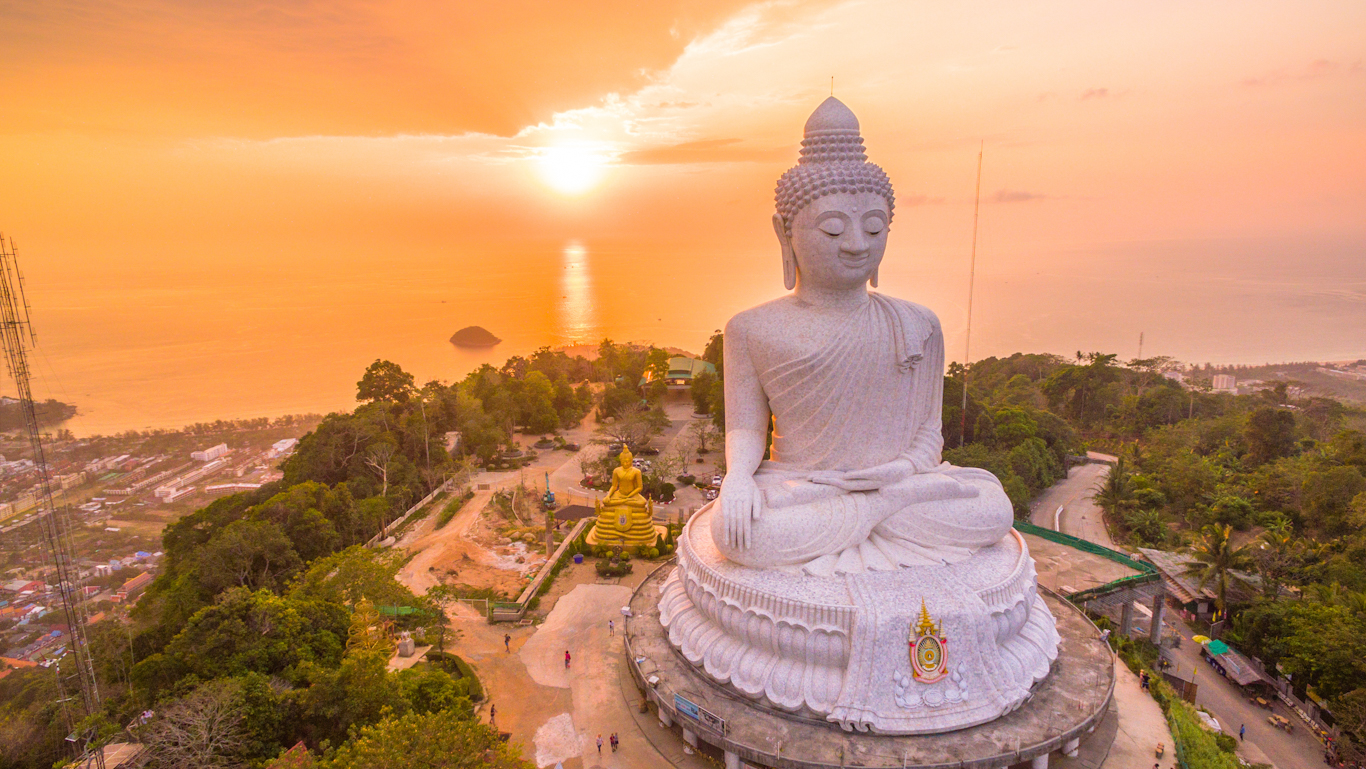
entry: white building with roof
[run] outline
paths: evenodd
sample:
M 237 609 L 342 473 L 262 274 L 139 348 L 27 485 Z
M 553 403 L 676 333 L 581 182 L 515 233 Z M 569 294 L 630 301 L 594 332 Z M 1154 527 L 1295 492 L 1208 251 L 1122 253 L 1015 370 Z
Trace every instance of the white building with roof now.
M 228 453 L 229 449 L 225 443 L 221 443 L 205 450 L 197 451 L 191 453 L 192 459 L 203 462 L 209 462 L 218 458 Z

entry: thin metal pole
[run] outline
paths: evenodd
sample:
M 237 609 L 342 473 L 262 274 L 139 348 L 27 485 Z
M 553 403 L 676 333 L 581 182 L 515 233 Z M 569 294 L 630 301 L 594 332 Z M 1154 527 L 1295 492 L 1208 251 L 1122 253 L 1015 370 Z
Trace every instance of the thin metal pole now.
M 966 436 L 966 424 L 968 397 L 968 366 L 970 359 L 971 326 L 975 283 L 975 263 L 980 205 L 980 194 L 984 141 L 979 146 L 979 158 L 976 181 L 974 209 L 973 232 L 970 265 L 970 276 L 967 315 L 967 327 L 965 339 L 965 353 L 963 367 L 963 391 L 960 430 L 960 447 L 964 445 Z
M 9 371 L 15 383 L 37 473 L 39 494 L 37 516 L 50 554 L 67 630 L 67 642 L 81 695 L 82 719 L 73 718 L 69 705 L 63 705 L 71 722 L 76 724 L 100 712 L 102 704 L 86 629 L 88 614 L 72 531 L 68 504 L 57 505 L 53 491 L 52 471 L 46 459 L 31 386 L 27 349 L 36 342 L 13 241 L 0 237 L 0 342 Z M 80 735 L 82 763 L 104 769 L 103 749 L 92 731 Z M 59 666 L 57 672 L 60 698 L 66 699 Z

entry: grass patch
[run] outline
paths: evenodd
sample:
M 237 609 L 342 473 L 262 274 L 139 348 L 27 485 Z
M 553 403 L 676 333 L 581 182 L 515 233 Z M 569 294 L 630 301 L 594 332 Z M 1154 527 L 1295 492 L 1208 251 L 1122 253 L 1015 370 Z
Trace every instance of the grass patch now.
M 474 491 L 468 488 L 465 493 L 453 498 L 442 510 L 438 517 L 435 528 L 440 529 L 449 523 L 464 504 L 474 497 Z
M 467 695 L 472 702 L 479 702 L 484 698 L 484 692 L 480 680 L 472 667 L 459 656 L 449 652 L 440 653 L 430 650 L 425 657 L 429 662 L 457 679 L 457 687 L 464 690 L 461 694 Z

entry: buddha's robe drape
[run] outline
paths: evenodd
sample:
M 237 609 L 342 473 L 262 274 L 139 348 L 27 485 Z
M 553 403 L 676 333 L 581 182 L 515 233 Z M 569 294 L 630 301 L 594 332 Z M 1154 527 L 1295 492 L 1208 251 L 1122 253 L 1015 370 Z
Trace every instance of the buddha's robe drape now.
M 918 305 L 872 293 L 867 304 L 851 313 L 829 342 L 813 353 L 756 371 L 774 418 L 772 460 L 763 462 L 754 476 L 765 500 L 748 549 L 723 548 L 728 558 L 752 566 L 798 569 L 815 574 L 852 573 L 963 560 L 976 549 L 999 541 L 1011 524 L 1010 504 L 996 478 L 987 471 L 938 463 L 943 441 L 941 432 L 944 356 L 942 332 L 934 313 Z M 930 472 L 903 474 L 870 491 L 848 491 L 809 480 L 819 471 L 858 471 L 900 459 L 909 457 Z M 926 480 L 941 473 L 973 489 L 946 496 L 942 479 Z

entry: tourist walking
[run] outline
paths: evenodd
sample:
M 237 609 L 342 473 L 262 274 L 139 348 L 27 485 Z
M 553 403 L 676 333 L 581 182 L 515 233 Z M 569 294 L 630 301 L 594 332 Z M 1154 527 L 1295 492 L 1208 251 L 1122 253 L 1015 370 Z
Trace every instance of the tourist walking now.
M 609 632 L 609 637 L 614 636 L 614 624 L 612 620 L 609 620 L 608 624 Z
M 1245 735 L 1246 729 L 1245 724 L 1241 724 L 1239 733 L 1240 741 L 1245 741 Z
M 504 639 L 505 647 L 505 651 L 510 652 L 510 642 L 511 638 L 510 634 L 505 634 Z
M 617 734 L 615 732 L 610 735 L 610 743 L 612 752 L 616 752 L 618 748 L 619 742 Z
M 603 743 L 603 739 L 601 734 L 598 734 L 596 741 L 597 753 L 601 754 Z
M 496 705 L 490 702 L 489 719 L 490 726 L 494 726 L 496 721 Z
M 564 661 L 565 669 L 569 669 L 571 664 L 571 655 L 569 650 L 566 650 L 564 657 Z

